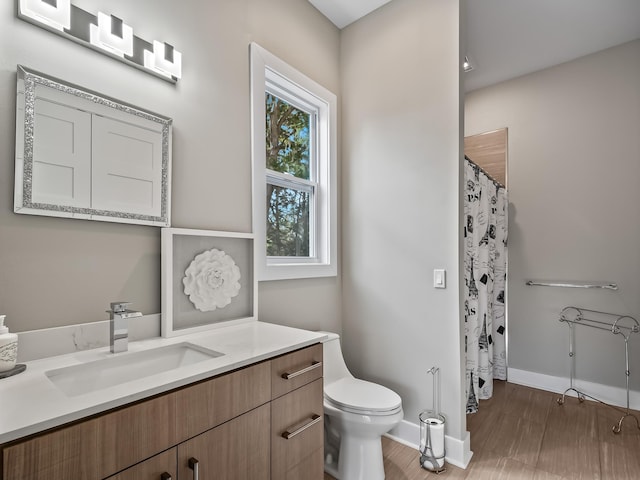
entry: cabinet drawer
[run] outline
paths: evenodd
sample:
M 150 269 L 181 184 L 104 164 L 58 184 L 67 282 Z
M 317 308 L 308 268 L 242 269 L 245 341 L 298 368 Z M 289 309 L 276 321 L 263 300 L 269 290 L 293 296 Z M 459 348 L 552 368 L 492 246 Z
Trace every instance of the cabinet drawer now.
M 284 477 L 279 478 L 279 480 L 298 480 L 302 479 L 309 480 L 321 480 L 333 477 L 324 477 L 324 448 L 322 447 L 317 449 L 305 457 L 298 463 L 285 472 Z M 272 480 L 276 480 L 276 477 L 272 477 Z
M 125 470 L 116 475 L 107 478 L 106 480 L 177 480 L 177 448 L 173 448 Z
M 270 401 L 271 397 L 270 372 L 270 363 L 267 361 L 185 388 L 176 392 L 176 425 L 178 442 L 186 440 Z
M 97 432 L 97 423 L 94 419 L 79 424 L 57 430 L 10 446 L 3 449 L 3 479 L 43 480 L 98 479 L 96 438 Z
M 323 351 L 322 344 L 317 344 L 309 347 L 286 354 L 272 360 L 271 379 L 272 398 L 276 398 L 322 377 L 323 373 L 322 358 Z
M 97 441 L 99 457 L 99 472 L 101 477 L 105 477 L 137 463 L 142 459 L 149 458 L 162 451 L 172 447 L 176 444 L 175 425 L 175 394 L 168 394 L 100 416 L 96 420 L 98 427 Z
M 324 438 L 323 415 L 323 379 L 319 379 L 271 402 L 271 478 L 280 480 L 304 478 L 308 480 L 323 480 L 323 448 Z M 305 474 L 301 477 L 297 476 L 303 469 Z

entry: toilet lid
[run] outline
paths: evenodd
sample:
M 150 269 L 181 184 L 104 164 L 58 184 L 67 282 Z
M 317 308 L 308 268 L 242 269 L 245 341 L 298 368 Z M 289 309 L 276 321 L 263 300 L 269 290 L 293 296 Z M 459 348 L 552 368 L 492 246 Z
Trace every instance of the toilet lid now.
M 397 409 L 401 406 L 401 399 L 399 395 L 393 391 L 385 387 L 378 384 L 353 378 L 342 378 L 324 387 L 324 396 L 336 405 L 351 410 L 385 413 Z

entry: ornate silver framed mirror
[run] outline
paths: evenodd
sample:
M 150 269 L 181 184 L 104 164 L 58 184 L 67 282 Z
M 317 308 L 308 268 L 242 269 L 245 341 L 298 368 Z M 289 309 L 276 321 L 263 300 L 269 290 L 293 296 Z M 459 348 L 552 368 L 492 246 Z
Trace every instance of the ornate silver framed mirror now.
M 16 117 L 16 142 L 14 211 L 18 213 L 161 226 L 170 226 L 170 207 L 172 120 L 168 118 L 18 65 Z

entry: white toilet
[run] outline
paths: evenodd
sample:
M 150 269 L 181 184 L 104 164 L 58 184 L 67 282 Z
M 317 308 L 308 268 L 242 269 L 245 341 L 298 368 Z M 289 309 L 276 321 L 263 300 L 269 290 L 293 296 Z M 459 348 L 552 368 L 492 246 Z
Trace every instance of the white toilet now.
M 340 338 L 336 333 L 324 332 L 329 336 L 323 343 L 324 381 L 325 445 L 325 471 L 339 480 L 381 480 L 385 479 L 381 441 L 381 436 L 397 425 L 403 418 L 402 402 L 400 396 L 390 389 L 374 383 L 354 378 L 345 364 L 340 345 Z

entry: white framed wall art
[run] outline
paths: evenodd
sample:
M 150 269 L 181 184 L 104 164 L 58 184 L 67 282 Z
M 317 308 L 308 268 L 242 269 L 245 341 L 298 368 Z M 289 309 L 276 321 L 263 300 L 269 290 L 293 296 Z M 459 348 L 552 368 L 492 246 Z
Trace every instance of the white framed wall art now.
M 163 228 L 161 236 L 162 317 L 161 328 L 163 338 L 203 331 L 232 324 L 253 321 L 257 319 L 257 280 L 254 273 L 254 234 L 173 228 Z

